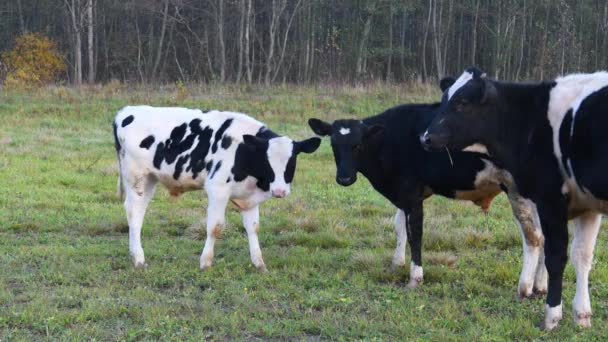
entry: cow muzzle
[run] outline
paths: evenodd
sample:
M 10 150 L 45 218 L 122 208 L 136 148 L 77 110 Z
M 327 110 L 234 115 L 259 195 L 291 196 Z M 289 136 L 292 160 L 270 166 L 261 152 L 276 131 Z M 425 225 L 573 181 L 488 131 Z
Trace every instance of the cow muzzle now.
M 449 138 L 449 134 L 439 134 L 429 133 L 427 132 L 420 136 L 420 142 L 422 146 L 426 151 L 433 152 L 444 150 L 446 148 Z
M 289 191 L 285 189 L 272 189 L 271 192 L 272 196 L 276 198 L 282 198 L 286 197 L 289 193 Z

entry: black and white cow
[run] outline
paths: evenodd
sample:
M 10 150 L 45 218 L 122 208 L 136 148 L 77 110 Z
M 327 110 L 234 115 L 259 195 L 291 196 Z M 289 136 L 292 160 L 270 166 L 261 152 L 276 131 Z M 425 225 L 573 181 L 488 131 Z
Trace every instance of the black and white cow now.
M 473 148 L 471 152 L 455 152 L 450 155 L 427 152 L 422 147 L 418 138 L 435 116 L 439 103 L 433 104 L 411 104 L 397 106 L 377 115 L 360 120 L 339 120 L 329 123 L 316 119 L 310 119 L 309 124 L 313 131 L 320 136 L 330 136 L 337 169 L 336 181 L 343 186 L 349 186 L 356 181 L 357 173 L 361 173 L 371 182 L 372 186 L 398 208 L 394 221 L 397 243 L 392 262 L 394 266 L 405 265 L 406 241 L 410 246 L 411 259 L 409 287 L 415 287 L 423 281 L 421 250 L 423 227 L 423 201 L 434 193 L 450 198 L 472 201 L 486 211 L 494 197 L 501 192 L 503 172 L 494 166 L 487 156 Z M 543 265 L 542 248 L 543 238 L 534 209 L 514 191 L 509 191 L 508 196 L 523 236 L 524 260 L 518 288 L 519 295 L 523 298 L 546 291 L 546 271 Z
M 200 260 L 201 270 L 211 266 L 214 252 L 214 244 L 224 225 L 226 206 L 230 200 L 241 210 L 243 222 L 249 241 L 251 260 L 259 270 L 266 270 L 258 241 L 259 213 L 258 205 L 271 197 L 283 198 L 289 194 L 296 167 L 296 158 L 299 152 L 311 153 L 318 149 L 320 138 L 312 138 L 299 142 L 277 135 L 260 122 L 244 114 L 231 112 L 213 111 L 204 113 L 197 109 L 175 108 L 158 108 L 146 106 L 128 106 L 119 111 L 113 123 L 116 148 L 119 162 L 120 176 L 118 182 L 119 195 L 126 191 L 125 206 L 129 227 L 129 246 L 135 267 L 145 266 L 144 252 L 141 243 L 141 230 L 146 208 L 154 193 L 156 184 L 160 182 L 168 188 L 172 196 L 177 196 L 184 192 L 204 188 L 208 196 L 208 203 L 206 228 L 207 234 L 205 244 Z
M 546 301 L 544 326 L 548 331 L 557 326 L 562 316 L 562 279 L 567 257 L 568 234 L 567 225 L 568 219 L 574 219 L 574 234 L 571 250 L 571 259 L 576 271 L 577 285 L 573 305 L 574 319 L 577 324 L 587 327 L 591 325 L 591 307 L 588 290 L 588 276 L 591 268 L 594 248 L 601 221 L 601 213 L 608 213 L 608 178 L 605 174 L 608 170 L 608 73 L 577 74 L 560 77 L 553 81 L 526 84 L 501 82 L 488 79 L 479 69 L 472 67 L 465 70 L 458 80 L 444 93 L 440 112 L 420 140 L 430 148 L 460 150 L 474 144 L 485 148 L 498 166 L 508 171 L 521 195 L 534 204 L 537 209 L 545 239 L 545 261 L 549 276 L 548 293 Z

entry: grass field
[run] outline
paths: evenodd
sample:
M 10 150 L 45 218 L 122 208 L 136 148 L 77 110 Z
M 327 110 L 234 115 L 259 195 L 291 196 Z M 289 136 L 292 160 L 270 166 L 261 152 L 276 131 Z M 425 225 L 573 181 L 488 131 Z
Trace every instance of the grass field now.
M 203 243 L 206 200 L 202 192 L 187 193 L 176 202 L 160 187 L 145 217 L 142 239 L 148 265 L 147 269 L 133 269 L 128 251 L 128 229 L 122 203 L 115 196 L 117 169 L 110 122 L 119 107 L 128 104 L 174 105 L 248 112 L 268 124 L 273 130 L 300 139 L 312 134 L 305 121 L 310 117 L 330 118 L 367 116 L 399 103 L 431 101 L 439 94 L 423 87 L 315 88 L 205 88 L 129 89 L 115 84 L 110 87 L 80 90 L 53 88 L 33 93 L 2 93 L 0 97 L 0 340 L 84 339 L 111 340 L 171 339 L 305 340 L 332 339 L 433 340 L 605 340 L 608 336 L 608 230 L 601 230 L 591 277 L 593 328 L 584 330 L 573 325 L 571 305 L 575 287 L 573 267 L 567 266 L 564 287 L 564 318 L 558 330 L 547 334 L 536 327 L 543 317 L 543 299 L 517 301 L 516 290 L 521 263 L 521 240 L 504 195 L 498 197 L 487 216 L 472 204 L 433 197 L 426 202 L 423 258 L 425 280 L 422 286 L 412 291 L 406 287 L 409 267 L 392 271 L 389 265 L 396 242 L 391 221 L 396 209 L 374 191 L 364 177 L 347 189 L 336 184 L 333 157 L 327 139 L 315 154 L 300 156 L 291 195 L 285 199 L 272 199 L 261 206 L 260 242 L 269 273 L 259 274 L 250 263 L 247 240 L 238 212 L 232 208 L 227 215 L 227 226 L 215 248 L 214 268 L 204 273 L 198 269 Z

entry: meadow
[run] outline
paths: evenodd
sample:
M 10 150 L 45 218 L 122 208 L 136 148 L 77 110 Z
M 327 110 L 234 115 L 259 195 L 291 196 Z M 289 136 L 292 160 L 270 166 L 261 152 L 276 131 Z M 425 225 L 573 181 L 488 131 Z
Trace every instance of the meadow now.
M 564 318 L 558 330 L 547 334 L 537 328 L 544 311 L 544 298 L 518 301 L 516 291 L 522 256 L 521 239 L 505 196 L 500 194 L 486 216 L 471 203 L 432 197 L 426 201 L 423 251 L 424 283 L 414 291 L 407 288 L 409 266 L 393 270 L 390 265 L 396 242 L 392 224 L 395 208 L 371 188 L 364 176 L 347 189 L 335 183 L 335 167 L 329 141 L 325 140 L 316 154 L 300 156 L 291 195 L 284 199 L 272 199 L 261 206 L 260 242 L 269 273 L 259 273 L 250 263 L 247 239 L 238 213 L 233 206 L 227 211 L 227 226 L 215 248 L 214 266 L 207 272 L 199 271 L 199 257 L 203 247 L 206 200 L 203 192 L 186 193 L 175 202 L 164 188 L 159 188 L 145 218 L 142 237 L 148 268 L 134 269 L 128 251 L 128 228 L 122 203 L 116 196 L 117 165 L 110 124 L 117 110 L 127 104 L 171 105 L 247 112 L 267 124 L 275 131 L 298 139 L 313 136 L 305 121 L 311 117 L 327 119 L 367 117 L 399 103 L 432 101 L 440 96 L 435 88 L 416 85 L 349 87 L 279 87 L 265 88 L 197 86 L 137 87 L 113 83 L 108 86 L 78 89 L 55 87 L 33 92 L 0 92 L 0 340 L 226 340 L 485 340 L 605 340 L 608 336 L 608 230 L 601 230 L 589 286 L 594 314 L 591 329 L 580 329 L 573 324 L 571 303 L 575 288 L 573 266 L 568 262 L 564 283 Z

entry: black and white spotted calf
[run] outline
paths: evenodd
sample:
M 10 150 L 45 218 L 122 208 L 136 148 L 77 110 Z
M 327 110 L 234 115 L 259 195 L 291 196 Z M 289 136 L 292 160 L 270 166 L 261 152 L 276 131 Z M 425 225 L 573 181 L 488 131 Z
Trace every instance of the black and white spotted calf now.
M 187 191 L 205 189 L 208 196 L 207 221 L 206 225 L 207 235 L 200 261 L 201 270 L 212 266 L 214 243 L 224 226 L 226 206 L 230 200 L 241 210 L 243 223 L 248 235 L 252 263 L 259 269 L 266 270 L 258 240 L 259 214 L 258 205 L 273 196 L 279 198 L 288 196 L 296 167 L 296 158 L 299 152 L 311 153 L 318 149 L 320 138 L 312 138 L 299 142 L 277 135 L 260 122 L 244 114 L 230 112 L 212 111 L 204 113 L 197 109 L 175 108 L 158 108 L 146 106 L 131 106 L 119 111 L 114 121 L 114 133 L 120 171 L 118 187 L 119 193 L 126 192 L 125 205 L 129 227 L 129 247 L 135 266 L 140 267 L 146 265 L 140 238 L 146 208 L 154 193 L 156 184 L 160 182 L 175 196 Z
M 317 119 L 309 119 L 309 124 L 315 133 L 321 136 L 330 136 L 337 169 L 336 181 L 343 186 L 354 184 L 358 171 L 371 182 L 372 186 L 398 208 L 394 222 L 397 244 L 393 259 L 393 266 L 405 265 L 406 241 L 410 246 L 411 259 L 409 287 L 416 287 L 423 279 L 421 252 L 423 228 L 423 201 L 434 193 L 450 198 L 472 201 L 486 211 L 494 197 L 502 191 L 500 185 L 503 181 L 503 172 L 495 167 L 483 151 L 461 152 L 438 154 L 425 151 L 420 144 L 418 137 L 435 116 L 439 103 L 433 104 L 411 104 L 394 107 L 378 115 L 359 120 L 338 120 L 330 124 Z M 515 216 L 520 225 L 524 242 L 524 261 L 518 288 L 521 297 L 529 297 L 535 292 L 546 292 L 546 271 L 542 263 L 542 236 L 535 210 L 513 190 L 507 193 Z
M 581 326 L 590 326 L 592 313 L 588 289 L 588 278 L 592 263 L 594 247 L 601 221 L 601 213 L 608 213 L 608 133 L 608 73 L 577 74 L 560 77 L 553 81 L 526 84 L 501 82 L 489 79 L 478 69 L 473 67 L 467 69 L 444 95 L 440 112 L 421 139 L 429 148 L 459 150 L 472 145 L 483 146 L 492 157 L 496 164 L 510 173 L 521 195 L 537 207 L 545 239 L 545 261 L 549 278 L 548 294 L 546 299 L 544 328 L 550 330 L 557 326 L 562 316 L 562 279 L 567 257 L 568 234 L 567 225 L 568 219 L 574 219 L 574 235 L 571 248 L 571 259 L 576 271 L 576 294 L 573 301 L 574 321 Z

